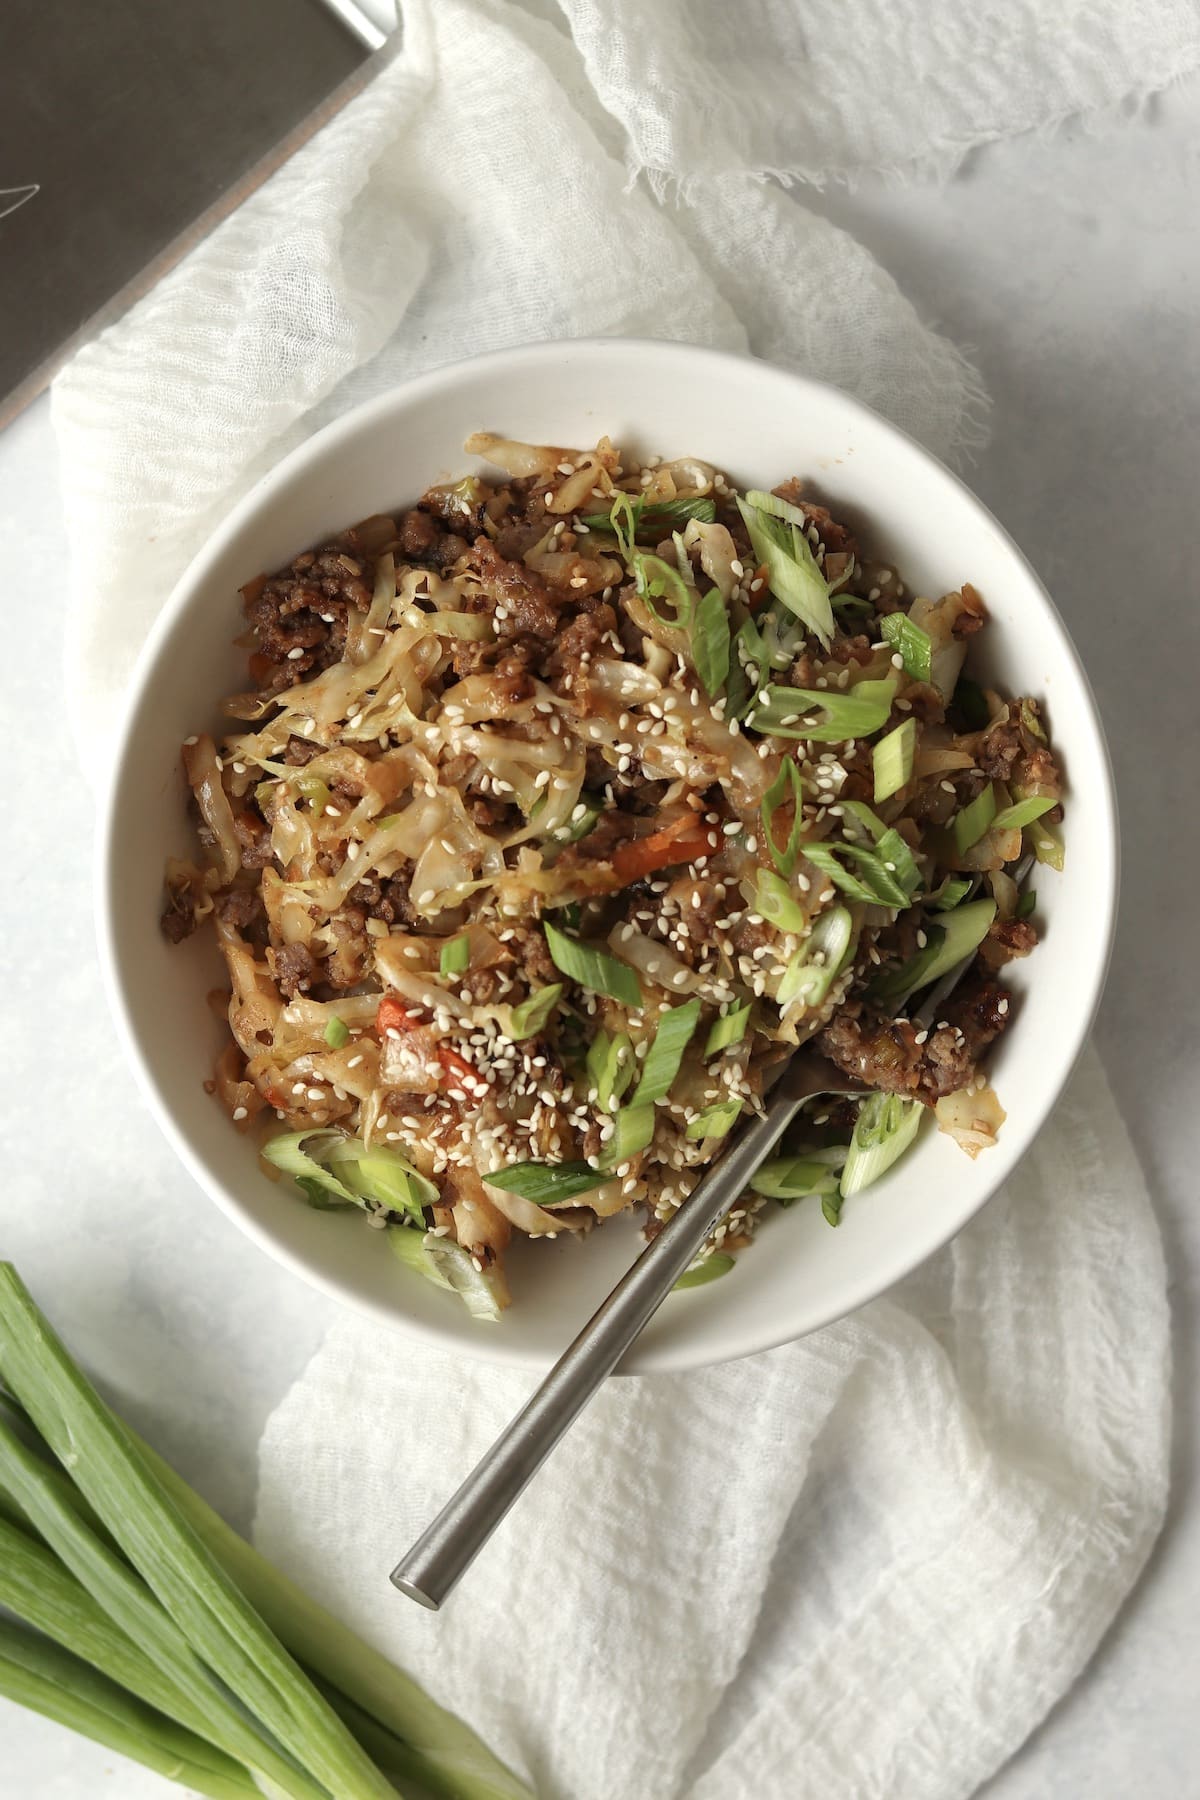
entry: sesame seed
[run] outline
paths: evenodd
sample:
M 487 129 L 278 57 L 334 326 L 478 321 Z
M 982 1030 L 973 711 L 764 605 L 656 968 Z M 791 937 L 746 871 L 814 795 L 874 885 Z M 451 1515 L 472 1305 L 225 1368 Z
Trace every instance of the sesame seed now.
M 232 1117 L 235 1122 L 239 1122 L 248 1116 L 248 1109 L 244 1106 L 237 1106 L 232 1113 Z

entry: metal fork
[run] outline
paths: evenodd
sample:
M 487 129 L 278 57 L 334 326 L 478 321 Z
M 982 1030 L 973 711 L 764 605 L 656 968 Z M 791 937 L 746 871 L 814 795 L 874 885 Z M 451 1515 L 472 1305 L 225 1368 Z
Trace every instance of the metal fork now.
M 803 1103 L 820 1095 L 857 1095 L 870 1091 L 812 1050 L 801 1049 L 792 1056 L 767 1098 L 764 1113 L 739 1128 L 720 1159 L 631 1266 L 520 1411 L 491 1446 L 432 1523 L 392 1571 L 391 1580 L 401 1592 L 431 1610 L 437 1610 L 535 1473 L 636 1338 L 782 1137 Z M 974 958 L 974 951 L 936 984 L 913 1019 L 919 1028 L 928 1028 Z

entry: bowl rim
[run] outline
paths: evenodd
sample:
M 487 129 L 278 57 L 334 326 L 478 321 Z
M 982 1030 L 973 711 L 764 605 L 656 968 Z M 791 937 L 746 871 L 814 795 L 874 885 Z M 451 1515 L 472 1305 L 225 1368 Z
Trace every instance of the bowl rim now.
M 984 1185 L 979 1198 L 934 1247 L 923 1245 L 893 1260 L 884 1274 L 867 1264 L 860 1279 L 839 1285 L 837 1298 L 796 1329 L 785 1324 L 755 1329 L 752 1313 L 740 1326 L 724 1327 L 720 1345 L 706 1343 L 703 1330 L 640 1356 L 636 1344 L 616 1373 L 672 1373 L 715 1365 L 778 1347 L 851 1315 L 889 1290 L 957 1236 L 1022 1164 L 1073 1075 L 1098 1010 L 1112 955 L 1120 885 L 1120 836 L 1111 756 L 1095 695 L 1077 648 L 1049 592 L 1012 536 L 962 478 L 902 428 L 840 388 L 746 353 L 644 337 L 586 337 L 535 341 L 454 361 L 405 380 L 359 403 L 301 440 L 260 476 L 224 515 L 184 568 L 148 631 L 119 702 L 120 721 L 100 787 L 94 861 L 95 925 L 104 991 L 124 1054 L 159 1129 L 199 1188 L 271 1259 L 357 1315 L 393 1331 L 492 1365 L 542 1370 L 551 1366 L 545 1354 L 478 1333 L 432 1332 L 420 1320 L 398 1313 L 316 1265 L 253 1216 L 242 1199 L 208 1168 L 177 1121 L 144 1050 L 123 983 L 117 936 L 117 816 L 123 776 L 151 675 L 165 646 L 230 542 L 299 472 L 396 410 L 430 395 L 486 378 L 494 370 L 561 361 L 565 354 L 629 358 L 765 370 L 800 396 L 833 397 L 839 407 L 892 438 L 954 487 L 992 532 L 1040 600 L 1073 672 L 1099 755 L 1088 776 L 1103 786 L 1097 800 L 1107 878 L 1092 903 L 1103 910 L 1100 952 L 1091 968 L 1085 997 L 1058 1046 L 1061 1076 L 1024 1130 L 1025 1145 L 1004 1176 Z

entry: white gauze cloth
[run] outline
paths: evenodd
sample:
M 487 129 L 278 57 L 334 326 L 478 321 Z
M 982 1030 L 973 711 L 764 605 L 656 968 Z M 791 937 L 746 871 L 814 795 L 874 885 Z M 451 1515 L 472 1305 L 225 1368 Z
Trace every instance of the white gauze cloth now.
M 1143 1182 L 1098 1062 L 1089 1052 L 1049 1127 L 1007 1187 L 957 1239 L 907 1282 L 849 1319 L 782 1349 L 697 1374 L 611 1380 L 536 1478 L 439 1615 L 423 1611 L 391 1589 L 386 1573 L 530 1393 L 534 1378 L 421 1348 L 353 1322 L 336 1328 L 268 1423 L 261 1446 L 257 1544 L 474 1726 L 550 1800 L 960 1800 L 1012 1754 L 1083 1667 L 1141 1567 L 1161 1522 L 1167 1483 L 1167 1320 L 1162 1252 Z
M 827 1800 L 964 1795 L 1015 1748 L 1081 1667 L 1139 1570 L 1161 1519 L 1166 1481 L 1166 1305 L 1160 1248 L 1142 1183 L 1098 1067 L 1091 1058 L 1021 1176 L 952 1247 L 885 1301 L 801 1344 L 706 1374 L 610 1383 L 442 1615 L 421 1615 L 385 1585 L 390 1563 L 524 1397 L 530 1382 L 347 1325 L 334 1334 L 267 1427 L 258 1532 L 266 1549 L 399 1658 L 533 1777 L 544 1800 Z M 1075 115 L 1097 121 L 1200 61 L 1200 30 L 1186 0 L 977 0 L 763 0 L 734 8 L 701 1 L 407 0 L 403 44 L 359 97 L 120 322 L 76 357 L 53 390 L 74 575 L 68 661 L 73 722 L 97 773 L 134 655 L 164 595 L 221 514 L 283 450 L 363 396 L 459 355 L 538 337 L 642 333 L 748 349 L 848 387 L 948 457 L 978 437 L 982 393 L 965 358 L 930 330 L 861 247 L 800 204 L 790 183 L 887 171 L 948 174 L 973 144 Z

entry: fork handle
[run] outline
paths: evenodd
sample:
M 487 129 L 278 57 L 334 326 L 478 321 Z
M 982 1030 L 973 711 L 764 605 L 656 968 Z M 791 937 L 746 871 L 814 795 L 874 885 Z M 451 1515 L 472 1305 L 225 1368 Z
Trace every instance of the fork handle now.
M 782 1093 L 768 1100 L 764 1114 L 742 1127 L 722 1157 L 639 1256 L 508 1426 L 504 1429 L 432 1523 L 392 1571 L 391 1580 L 402 1593 L 436 1611 L 551 1451 L 650 1319 L 792 1121 L 804 1098 Z

